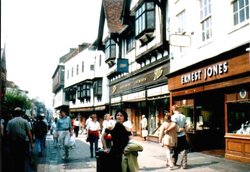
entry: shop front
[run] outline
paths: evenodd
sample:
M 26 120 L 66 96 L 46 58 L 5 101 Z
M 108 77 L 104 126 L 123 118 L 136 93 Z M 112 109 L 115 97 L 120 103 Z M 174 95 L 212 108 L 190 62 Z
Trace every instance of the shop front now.
M 167 80 L 163 74 L 168 73 L 169 69 L 168 65 L 165 66 L 161 66 L 153 70 L 145 71 L 137 74 L 116 82 L 112 82 L 110 86 L 110 110 L 113 115 L 118 108 L 124 109 L 128 114 L 128 116 L 132 123 L 133 127 L 133 134 L 139 136 L 141 135 L 141 116 L 144 115 L 146 116 L 148 122 L 149 140 L 152 135 L 152 140 L 158 139 L 157 130 L 163 119 L 164 114 L 169 107 L 169 96 L 168 87 L 166 86 Z
M 97 115 L 98 119 L 98 120 L 102 125 L 103 117 L 104 115 L 109 112 L 109 106 L 107 105 L 102 105 L 98 106 L 86 107 L 74 108 L 70 108 L 70 114 L 72 118 L 79 118 L 81 124 L 84 128 L 85 126 L 86 121 L 90 115 L 95 114 Z
M 187 138 L 190 144 L 191 151 L 218 150 L 222 151 L 224 156 L 227 158 L 246 162 L 250 162 L 250 78 L 250 62 L 249 53 L 245 51 L 248 45 L 245 45 L 224 53 L 175 72 L 166 75 L 168 79 L 168 85 L 170 93 L 170 105 L 177 104 L 181 107 L 181 111 L 187 116 L 187 125 L 188 127 Z

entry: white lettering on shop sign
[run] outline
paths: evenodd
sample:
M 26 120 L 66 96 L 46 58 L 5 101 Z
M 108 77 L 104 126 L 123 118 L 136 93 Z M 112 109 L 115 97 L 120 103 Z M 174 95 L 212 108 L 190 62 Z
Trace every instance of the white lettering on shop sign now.
M 214 76 L 221 75 L 227 72 L 228 70 L 228 62 L 224 62 L 224 63 L 215 64 L 215 65 L 204 68 L 203 73 L 201 69 L 187 74 L 181 76 L 181 82 L 182 84 L 186 84 L 188 83 L 197 81 L 202 79 L 202 75 L 204 75 L 203 78 L 205 80 Z

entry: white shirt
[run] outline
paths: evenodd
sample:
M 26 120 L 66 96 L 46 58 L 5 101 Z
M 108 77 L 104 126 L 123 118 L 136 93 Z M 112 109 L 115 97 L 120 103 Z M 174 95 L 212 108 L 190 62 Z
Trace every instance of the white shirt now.
M 175 113 L 171 116 L 171 120 L 177 124 L 179 128 L 185 128 L 186 123 L 186 119 L 185 115 L 184 115 L 180 113 Z M 182 131 L 177 133 L 178 137 L 185 136 L 185 131 Z
M 106 128 L 113 128 L 114 127 L 116 122 L 114 120 L 110 119 L 111 120 L 104 120 L 102 126 L 103 126 L 102 131 L 102 135 L 104 133 Z
M 88 130 L 95 131 L 100 130 L 100 123 L 97 121 L 93 122 L 95 121 L 89 121 L 89 122 L 86 128 Z
M 74 122 L 74 126 L 79 126 L 80 122 L 80 121 L 75 120 Z
M 144 117 L 141 121 L 142 129 L 146 129 L 147 125 L 147 118 Z

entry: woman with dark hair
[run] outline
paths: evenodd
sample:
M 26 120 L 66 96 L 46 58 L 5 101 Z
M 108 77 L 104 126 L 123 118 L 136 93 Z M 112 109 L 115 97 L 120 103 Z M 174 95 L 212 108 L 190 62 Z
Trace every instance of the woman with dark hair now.
M 129 141 L 131 136 L 131 132 L 127 130 L 125 126 L 122 124 L 128 120 L 128 115 L 124 110 L 118 109 L 120 110 L 117 110 L 115 115 L 116 123 L 114 127 L 112 128 L 107 128 L 103 134 L 101 138 L 104 149 L 104 152 L 108 153 L 109 161 L 106 162 L 111 164 L 108 165 L 108 170 L 111 172 L 121 172 L 122 170 L 122 165 L 121 167 L 122 160 L 122 156 L 124 149 L 127 145 Z M 107 146 L 105 138 L 108 134 L 111 134 L 113 143 L 110 149 L 107 148 Z

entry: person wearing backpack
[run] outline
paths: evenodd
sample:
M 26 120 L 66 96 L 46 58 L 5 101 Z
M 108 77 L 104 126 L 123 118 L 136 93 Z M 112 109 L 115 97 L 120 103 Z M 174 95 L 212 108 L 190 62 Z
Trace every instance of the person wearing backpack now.
M 43 120 L 43 116 L 39 115 L 37 118 L 36 122 L 34 124 L 34 130 L 36 143 L 37 149 L 39 153 L 39 157 L 42 157 L 42 153 L 45 147 L 44 146 L 43 141 L 46 136 L 48 129 L 46 124 Z

